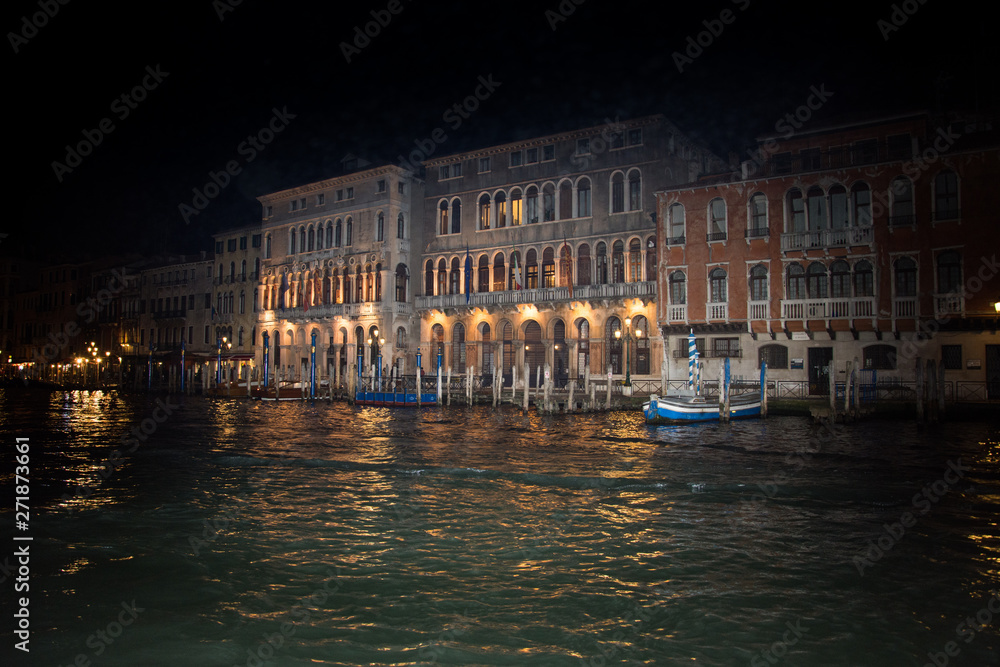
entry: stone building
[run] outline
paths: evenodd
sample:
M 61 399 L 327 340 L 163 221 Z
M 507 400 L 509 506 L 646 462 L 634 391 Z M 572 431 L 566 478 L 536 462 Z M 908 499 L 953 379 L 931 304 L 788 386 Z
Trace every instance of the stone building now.
M 548 363 L 557 387 L 586 375 L 611 373 L 614 378 L 660 379 L 662 342 L 655 318 L 657 243 L 654 192 L 721 169 L 720 160 L 681 132 L 663 116 L 658 115 L 496 145 L 427 160 L 423 213 L 425 240 L 418 269 L 416 308 L 419 318 L 424 370 L 433 372 L 440 353 L 442 365 L 461 375 L 469 367 L 487 380 L 498 367 L 509 387 L 515 364 L 520 377 L 527 362 L 534 386 L 538 368 Z
M 913 381 L 917 358 L 938 360 L 945 367 L 949 390 L 961 400 L 1000 396 L 1000 346 L 996 337 L 996 303 L 1000 298 L 996 252 L 1000 239 L 996 222 L 998 142 L 988 123 L 931 118 L 923 113 L 800 130 L 790 135 L 760 138 L 756 156 L 736 171 L 659 191 L 657 238 L 661 246 L 657 322 L 673 353 L 668 375 L 673 379 L 687 377 L 686 335 L 693 329 L 710 377 L 717 377 L 720 359 L 730 357 L 737 375 L 756 377 L 761 359 L 766 359 L 773 378 L 807 384 L 809 394 L 829 392 L 829 363 L 843 382 L 846 363 L 855 359 L 887 380 Z
M 355 372 L 359 357 L 368 373 L 381 352 L 385 369 L 396 368 L 397 372 L 412 372 L 414 365 L 411 342 L 419 333 L 413 314 L 413 292 L 410 277 L 414 254 L 421 248 L 420 208 L 423 198 L 423 183 L 408 170 L 389 164 L 261 196 L 263 211 L 263 248 L 260 285 L 261 309 L 257 331 L 267 334 L 269 373 L 272 382 L 277 371 L 285 381 L 308 378 L 312 340 L 315 332 L 317 374 L 343 384 L 347 371 Z M 263 340 L 255 346 L 258 366 L 263 364 Z

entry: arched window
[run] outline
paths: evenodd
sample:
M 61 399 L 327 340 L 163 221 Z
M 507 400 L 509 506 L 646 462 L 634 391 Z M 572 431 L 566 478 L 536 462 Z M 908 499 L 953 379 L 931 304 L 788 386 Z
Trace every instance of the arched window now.
M 556 387 L 560 388 L 566 385 L 568 381 L 569 371 L 569 351 L 565 340 L 566 326 L 562 319 L 556 319 L 552 325 L 552 339 L 554 370 L 553 382 Z
M 723 303 L 727 302 L 727 274 L 724 268 L 718 267 L 709 272 L 710 296 L 711 303 Z
M 539 222 L 538 195 L 537 187 L 531 186 L 526 189 L 525 202 L 525 219 L 527 224 L 530 224 Z
M 863 227 L 872 225 L 871 206 L 871 196 L 870 189 L 867 184 L 858 182 L 853 186 L 851 192 L 853 212 L 853 225 L 857 227 Z
M 639 282 L 643 280 L 642 269 L 642 252 L 641 241 L 635 238 L 630 241 L 629 252 L 629 273 L 628 282 Z
M 957 176 L 953 170 L 943 170 L 936 175 L 934 181 L 934 220 L 952 220 L 960 217 L 959 193 Z
M 449 213 L 449 207 L 447 202 L 441 201 L 439 209 L 439 235 L 447 235 L 450 231 L 449 221 L 448 219 Z
M 758 370 L 762 364 L 765 360 L 769 369 L 788 369 L 788 351 L 786 346 L 778 344 L 768 344 L 761 346 L 758 350 Z
M 397 217 L 397 239 L 406 239 L 406 227 L 404 214 L 400 212 Z
M 561 286 L 570 288 L 573 284 L 573 264 L 572 251 L 570 247 L 564 243 L 560 250 L 560 278 Z
M 294 229 L 289 231 L 289 254 L 296 254 L 296 233 Z
M 632 328 L 635 339 L 635 356 L 634 367 L 636 375 L 648 375 L 650 372 L 650 348 L 649 327 L 648 322 L 645 317 L 640 315 L 634 318 L 632 322 Z
M 591 184 L 589 178 L 581 178 L 577 184 L 577 217 L 590 217 L 592 213 Z
M 384 241 L 384 213 L 380 211 L 377 215 L 376 220 L 375 240 L 378 242 Z
M 850 268 L 847 262 L 843 260 L 837 260 L 831 264 L 830 268 L 831 284 L 831 298 L 849 298 L 852 294 Z
M 750 295 L 752 301 L 764 301 L 768 300 L 768 276 L 766 267 L 762 265 L 757 265 L 752 268 L 750 272 Z
M 478 273 L 477 271 L 478 292 L 486 292 L 490 291 L 490 272 L 489 259 L 487 255 L 480 255 L 478 262 Z
M 551 221 L 555 220 L 555 189 L 552 183 L 547 183 L 543 185 L 542 195 L 543 217 L 543 221 Z
M 488 194 L 483 194 L 479 199 L 479 230 L 491 229 L 491 202 Z
M 812 231 L 828 230 L 828 223 L 826 199 L 825 195 L 822 189 L 816 186 L 809 188 L 807 196 L 808 200 L 808 207 L 809 229 Z
M 441 258 L 438 263 L 438 276 L 437 295 L 444 295 L 448 293 L 448 266 L 445 259 Z
M 675 305 L 682 305 L 686 304 L 686 276 L 682 271 L 676 270 L 671 273 L 668 280 L 669 286 L 669 292 L 670 304 Z
M 301 253 L 307 251 L 306 238 L 306 231 L 304 227 L 300 227 L 299 232 L 299 252 Z
M 503 191 L 496 193 L 494 200 L 496 216 L 496 228 L 507 227 L 507 205 L 506 195 Z
M 324 227 L 321 222 L 317 227 L 316 232 L 316 249 L 320 250 L 324 249 Z
M 434 296 L 434 280 L 433 261 L 430 259 L 426 261 L 425 268 L 425 296 Z
M 375 273 L 374 277 L 375 283 L 375 288 L 374 301 L 378 302 L 382 302 L 382 267 L 380 263 L 377 263 L 375 269 Z
M 505 259 L 503 253 L 498 253 L 494 260 L 493 286 L 491 291 L 503 291 L 507 289 L 507 276 L 505 266 Z
M 555 287 L 555 272 L 554 251 L 552 247 L 547 247 L 543 250 L 542 273 L 542 287 L 549 288 Z
M 620 240 L 614 242 L 612 249 L 612 283 L 625 283 L 625 270 L 624 243 Z
M 632 170 L 629 174 L 629 211 L 637 211 L 642 209 L 641 184 L 641 173 L 637 170 Z
M 866 260 L 861 260 L 854 265 L 854 297 L 869 297 L 874 296 L 873 265 Z
M 244 315 L 245 311 L 245 290 L 241 290 L 239 298 L 239 313 Z
M 343 278 L 343 303 L 351 303 L 352 297 L 354 293 L 352 287 L 352 278 L 349 270 L 345 268 Z
M 802 266 L 797 263 L 791 263 L 786 270 L 786 292 L 788 300 L 800 300 L 806 298 L 805 281 L 805 272 Z
M 612 177 L 611 182 L 611 213 L 620 213 L 625 211 L 625 200 L 624 175 L 620 172 L 615 172 Z
M 308 235 L 307 250 L 312 252 L 315 248 L 315 231 L 311 224 L 308 230 Z
M 241 267 L 240 276 L 241 280 L 246 280 L 246 270 L 247 264 L 245 258 L 241 263 Z
M 516 188 L 511 191 L 511 224 L 516 226 L 523 225 L 523 209 L 522 194 L 520 189 Z
M 371 265 L 366 265 L 365 270 L 365 301 L 370 302 L 374 300 L 374 277 Z
M 467 367 L 466 350 L 466 339 L 465 328 L 462 323 L 456 323 L 453 329 L 452 346 L 452 365 L 455 370 L 459 369 L 463 371 Z
M 329 248 L 334 247 L 333 238 L 333 226 L 331 221 L 327 221 L 326 226 L 326 247 Z
M 349 217 L 346 221 L 346 229 L 345 246 L 352 246 L 353 238 L 353 220 Z
M 335 225 L 335 231 L 334 246 L 340 248 L 343 244 L 343 224 L 341 219 L 337 219 Z
M 563 220 L 572 218 L 573 196 L 573 189 L 571 184 L 567 179 L 559 183 L 558 190 L 558 198 L 557 202 L 558 210 L 558 220 Z
M 685 243 L 685 210 L 683 205 L 679 203 L 675 203 L 670 206 L 668 210 L 668 229 L 666 241 L 666 245 L 679 245 Z
M 797 188 L 793 188 L 786 193 L 787 211 L 787 219 L 790 226 L 787 231 L 791 233 L 797 233 L 806 231 L 805 203 L 803 199 L 801 191 Z
M 343 302 L 341 287 L 339 270 L 335 269 L 332 275 L 331 282 L 332 298 L 331 303 L 339 304 Z
M 576 285 L 591 285 L 591 260 L 589 244 L 581 244 L 578 249 L 577 256 L 577 276 Z
M 720 198 L 715 198 L 710 202 L 709 209 L 709 220 L 708 241 L 726 240 L 728 231 L 725 202 Z
M 461 263 L 458 257 L 452 257 L 449 277 L 449 294 L 461 294 Z
M 533 248 L 527 251 L 525 261 L 525 289 L 536 289 L 538 286 L 538 272 L 537 253 Z
M 829 190 L 830 205 L 831 227 L 835 230 L 841 230 L 849 227 L 849 210 L 847 192 L 845 188 L 838 184 L 833 186 Z
M 913 185 L 909 178 L 900 175 L 892 181 L 890 190 L 892 207 L 889 222 L 890 226 L 898 226 L 911 225 L 915 223 L 915 215 L 913 197 Z
M 461 233 L 461 201 L 456 198 L 452 203 L 451 228 L 451 233 L 456 234 Z
M 524 359 L 529 368 L 529 382 L 532 387 L 536 386 L 537 374 L 536 369 L 544 365 L 545 361 L 545 350 L 542 341 L 542 330 L 539 324 L 533 320 L 529 320 L 525 325 L 524 330 Z
M 895 296 L 900 297 L 913 297 L 917 295 L 917 267 L 915 261 L 909 257 L 900 257 L 894 262 Z
M 398 302 L 407 302 L 407 293 L 408 271 L 405 264 L 401 263 L 397 265 L 395 273 L 395 300 Z
M 823 298 L 827 298 L 827 271 L 825 266 L 821 263 L 817 262 L 812 262 L 807 269 L 807 296 L 812 299 Z
M 361 266 L 358 266 L 356 271 L 355 280 L 355 290 L 356 296 L 355 301 L 359 303 L 364 302 L 364 291 L 365 283 Z
M 937 293 L 942 295 L 947 294 L 960 294 L 962 282 L 961 258 L 958 252 L 954 251 L 947 251 L 939 254 L 936 261 L 937 269 Z
M 264 255 L 265 259 L 270 259 L 272 256 L 272 238 L 271 234 L 267 234 L 265 242 L 265 251 Z
M 514 362 L 513 343 L 513 329 L 512 325 L 509 321 L 505 321 L 500 324 L 500 338 L 502 341 L 502 349 L 501 368 L 505 383 L 512 380 L 512 370 Z
M 596 249 L 596 284 L 608 284 L 608 265 L 607 248 L 605 242 L 599 242 Z
M 434 357 L 431 362 L 432 368 L 436 369 L 439 365 L 443 367 L 445 363 L 444 356 L 444 327 L 439 323 L 432 325 L 431 335 L 432 333 L 431 349 L 431 353 Z
M 621 322 L 617 316 L 611 316 L 606 323 L 606 330 L 605 343 L 608 358 L 607 361 L 611 368 L 613 374 L 622 374 L 622 335 L 623 335 Z
M 897 354 L 895 346 L 880 344 L 863 347 L 863 363 L 865 369 L 889 370 L 895 370 L 897 366 Z
M 401 326 L 396 329 L 395 348 L 401 350 L 406 348 L 407 342 L 406 331 L 404 327 Z

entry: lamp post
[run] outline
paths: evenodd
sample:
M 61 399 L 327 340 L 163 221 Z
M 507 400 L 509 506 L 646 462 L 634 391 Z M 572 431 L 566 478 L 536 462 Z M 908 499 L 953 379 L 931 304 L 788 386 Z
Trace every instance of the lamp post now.
M 268 385 L 269 373 L 269 335 L 267 331 L 262 332 L 263 348 L 263 386 L 265 390 Z
M 310 359 L 310 398 L 314 399 L 316 394 L 315 390 L 316 368 L 316 344 L 317 332 L 313 331 L 311 334 Z

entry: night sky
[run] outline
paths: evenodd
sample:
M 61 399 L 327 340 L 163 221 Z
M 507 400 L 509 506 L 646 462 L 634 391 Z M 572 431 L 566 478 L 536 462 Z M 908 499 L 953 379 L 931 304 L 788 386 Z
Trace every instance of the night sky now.
M 398 161 L 437 127 L 445 128 L 449 138 L 433 154 L 438 155 L 659 112 L 724 156 L 744 149 L 807 99 L 813 85 L 834 93 L 814 118 L 819 124 L 861 114 L 915 110 L 994 111 L 997 50 L 988 19 L 973 12 L 971 3 L 916 2 L 826 6 L 741 0 L 691 4 L 594 0 L 528 3 L 438 3 L 409 1 L 358 3 L 280 3 L 254 0 L 183 3 L 95 3 L 37 0 L 5 4 L 8 127 L 11 214 L 0 225 L 1 251 L 34 254 L 48 260 L 92 257 L 121 252 L 193 252 L 209 248 L 212 231 L 259 221 L 258 195 L 340 174 L 342 157 L 351 152 L 375 164 Z M 233 159 L 242 171 L 187 224 L 179 208 Z M 443 113 L 475 91 L 480 75 L 501 84 L 456 130 L 443 120 Z M 269 125 L 276 109 L 295 116 L 259 151 L 243 141 Z M 86 131 L 101 141 L 76 167 L 69 167 L 66 146 L 84 142 Z M 354 44 L 357 26 L 375 32 L 373 10 L 389 22 L 360 50 Z M 40 4 L 59 8 L 43 27 L 24 29 L 24 18 L 41 13 Z M 121 99 L 146 81 L 143 101 Z M 701 32 L 702 54 L 687 50 Z M 697 56 L 679 63 L 675 53 Z

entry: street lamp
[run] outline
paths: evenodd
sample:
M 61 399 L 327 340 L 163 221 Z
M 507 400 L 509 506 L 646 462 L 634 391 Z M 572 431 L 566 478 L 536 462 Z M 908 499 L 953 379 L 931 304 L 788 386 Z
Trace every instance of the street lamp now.
M 628 316 L 625 320 L 626 331 L 625 336 L 625 359 L 626 373 L 625 386 L 631 386 L 630 367 L 630 357 L 629 352 L 631 344 L 632 338 L 630 330 L 630 326 L 632 321 Z

